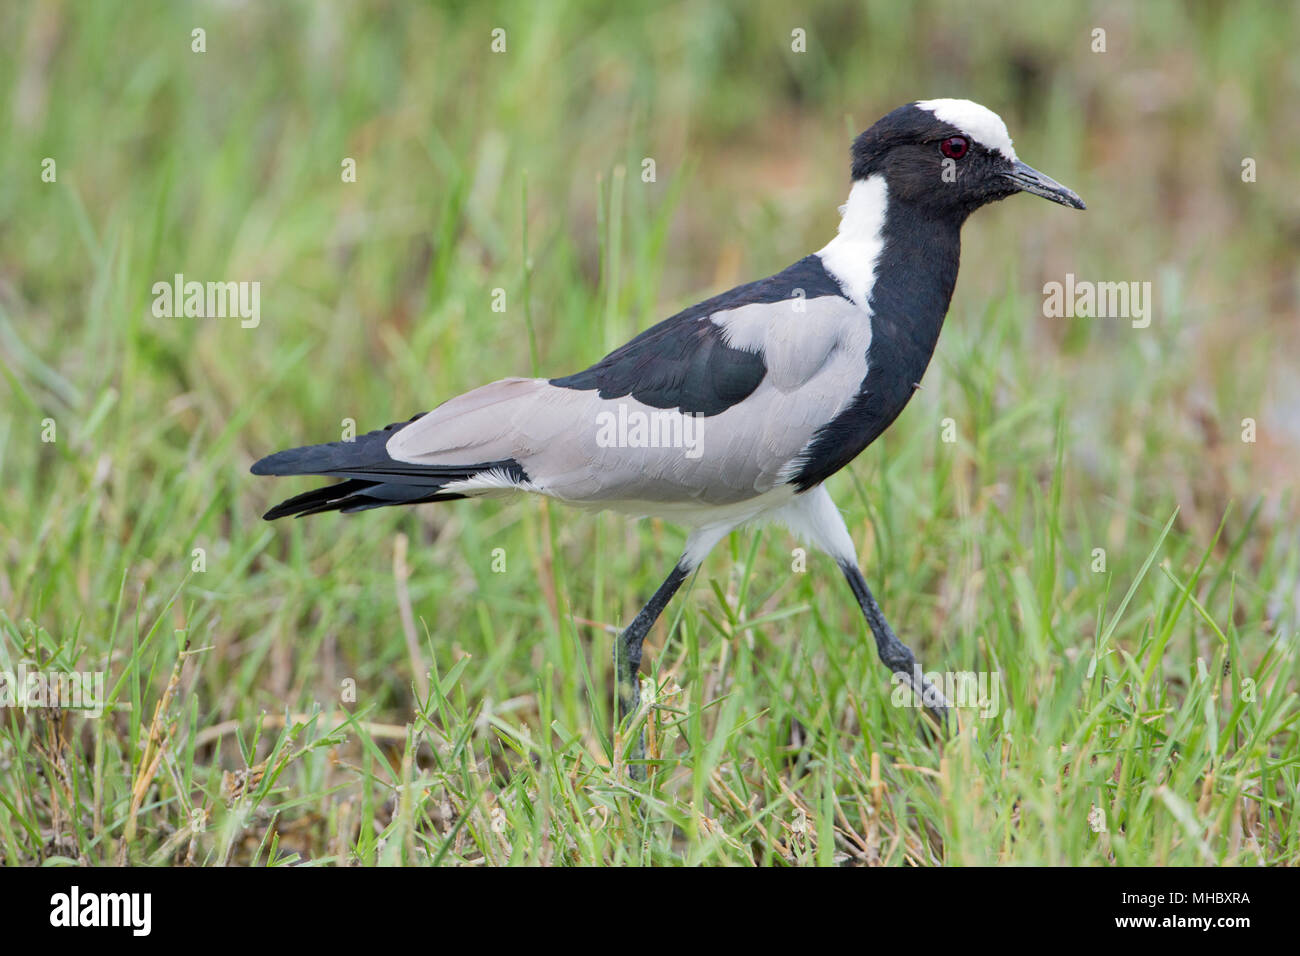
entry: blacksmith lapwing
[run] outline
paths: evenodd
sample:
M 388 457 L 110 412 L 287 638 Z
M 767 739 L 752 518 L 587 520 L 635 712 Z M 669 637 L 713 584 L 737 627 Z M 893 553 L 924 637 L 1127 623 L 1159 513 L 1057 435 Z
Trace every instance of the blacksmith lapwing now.
M 1078 209 L 1086 208 L 1077 194 L 1018 160 L 1003 120 L 968 99 L 937 99 L 902 105 L 858 136 L 851 148 L 852 185 L 837 234 L 825 247 L 776 274 L 709 298 L 653 326 L 584 371 L 557 378 L 505 378 L 451 399 L 429 412 L 354 439 L 282 451 L 258 461 L 251 470 L 258 475 L 323 475 L 344 480 L 289 499 L 266 512 L 268 518 L 532 492 L 588 509 L 664 518 L 690 528 L 684 552 L 671 573 L 614 644 L 621 718 L 638 708 L 642 640 L 680 586 L 718 542 L 743 523 L 778 521 L 834 558 L 847 579 L 874 637 L 880 658 L 946 723 L 949 704 L 923 677 L 912 652 L 894 635 L 859 570 L 853 542 L 823 483 L 871 444 L 903 410 L 923 376 L 937 342 L 958 274 L 961 226 L 974 209 L 1023 191 Z

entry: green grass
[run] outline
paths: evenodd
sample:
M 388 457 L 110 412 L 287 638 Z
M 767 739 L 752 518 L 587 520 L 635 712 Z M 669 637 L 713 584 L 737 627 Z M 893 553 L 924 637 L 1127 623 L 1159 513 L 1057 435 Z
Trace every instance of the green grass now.
M 1295 9 L 1148 3 L 1120 17 L 1108 6 L 947 4 L 824 6 L 794 16 L 783 3 L 620 7 L 593 3 L 403 6 L 376 2 L 350 5 L 8 4 L 0 14 L 0 167 L 10 188 L 0 191 L 0 668 L 104 672 L 110 708 L 100 720 L 51 709 L 0 707 L 0 859 L 6 864 L 979 864 L 1260 865 L 1300 861 L 1297 634 L 1300 630 L 1295 203 Z M 929 95 L 971 96 L 1005 115 L 1025 159 L 1084 195 L 1086 214 L 1019 197 L 978 214 L 966 228 L 961 283 L 926 384 L 892 430 L 831 482 L 877 599 L 928 669 L 995 674 L 1001 704 L 995 717 L 968 708 L 946 742 L 925 733 L 917 710 L 892 706 L 889 680 L 837 569 L 775 528 L 733 534 L 669 608 L 647 643 L 653 765 L 647 784 L 629 781 L 613 721 L 612 639 L 672 566 L 684 535 L 670 525 L 586 515 L 530 499 L 262 523 L 265 507 L 310 484 L 252 478 L 247 466 L 267 451 L 398 421 L 491 378 L 569 373 L 685 303 L 783 266 L 825 243 L 844 195 L 847 137 L 899 103 Z M 1153 324 L 1042 318 L 1041 285 L 1065 274 L 1153 282 L 1159 308 Z M 150 286 L 179 272 L 197 280 L 261 281 L 261 321 L 153 318 Z M 789 52 L 794 27 L 808 30 L 808 54 Z M 488 52 L 495 26 L 507 28 L 507 53 Z M 1240 182 L 1243 156 L 1258 160 L 1258 182 Z M 193 27 L 207 29 L 207 53 L 189 51 Z M 342 158 L 357 159 L 358 182 L 340 182 Z M 57 183 L 40 182 L 42 158 L 57 160 Z M 1090 30 L 1101 26 L 1109 52 L 1091 53 Z

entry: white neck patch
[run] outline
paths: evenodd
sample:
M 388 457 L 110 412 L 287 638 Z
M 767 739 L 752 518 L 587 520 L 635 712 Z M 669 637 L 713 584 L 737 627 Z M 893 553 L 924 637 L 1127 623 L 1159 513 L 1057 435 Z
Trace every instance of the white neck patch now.
M 998 115 L 985 107 L 972 101 L 963 99 L 935 99 L 917 102 L 916 106 L 931 112 L 938 120 L 956 127 L 973 140 L 1000 153 L 1013 162 L 1017 159 L 1006 125 Z
M 876 265 L 884 246 L 883 231 L 888 200 L 885 178 L 881 173 L 853 183 L 847 203 L 841 208 L 842 216 L 837 235 L 818 252 L 824 267 L 840 284 L 846 295 L 860 308 L 867 310 L 875 275 Z

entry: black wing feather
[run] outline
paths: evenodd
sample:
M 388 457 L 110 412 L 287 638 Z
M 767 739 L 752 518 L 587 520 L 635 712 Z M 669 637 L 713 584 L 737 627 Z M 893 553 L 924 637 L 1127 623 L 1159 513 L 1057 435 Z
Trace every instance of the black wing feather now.
M 549 381 L 554 386 L 583 390 L 596 389 L 603 400 L 631 396 L 645 405 L 707 416 L 716 415 L 744 400 L 758 387 L 768 371 L 762 354 L 729 347 L 720 328 L 709 316 L 747 305 L 791 300 L 800 295 L 809 298 L 843 294 L 839 285 L 825 270 L 818 255 L 806 257 L 777 275 L 738 287 L 697 304 L 653 326 L 584 371 Z

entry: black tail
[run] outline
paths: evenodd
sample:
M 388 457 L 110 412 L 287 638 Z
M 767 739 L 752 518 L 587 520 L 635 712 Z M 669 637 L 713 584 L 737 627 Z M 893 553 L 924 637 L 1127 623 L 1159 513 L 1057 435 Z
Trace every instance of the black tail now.
M 350 513 L 388 506 L 460 499 L 466 495 L 440 490 L 450 483 L 465 480 L 485 471 L 502 470 L 517 480 L 527 480 L 523 470 L 514 459 L 455 466 L 423 465 L 393 460 L 386 452 L 386 443 L 396 431 L 411 422 L 402 422 L 359 436 L 351 442 L 342 441 L 285 450 L 259 460 L 250 469 L 256 475 L 321 475 L 348 479 L 336 484 L 292 497 L 269 510 L 263 517 L 267 520 L 293 515 L 298 517 L 331 511 Z

